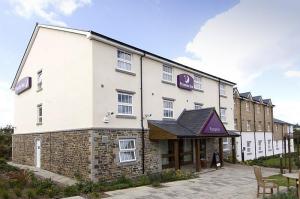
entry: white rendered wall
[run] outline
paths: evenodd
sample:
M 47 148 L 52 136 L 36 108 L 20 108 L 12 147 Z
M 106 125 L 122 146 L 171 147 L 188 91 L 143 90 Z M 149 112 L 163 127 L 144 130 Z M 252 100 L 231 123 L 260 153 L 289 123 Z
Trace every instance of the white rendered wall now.
M 19 95 L 15 95 L 15 134 L 51 131 L 69 129 L 76 129 L 92 127 L 92 72 L 91 53 L 92 47 L 91 42 L 85 36 L 77 34 L 71 34 L 66 32 L 40 28 L 36 38 L 20 76 L 19 80 L 28 76 L 32 77 L 32 88 Z M 43 107 L 43 125 L 37 125 L 37 105 L 41 103 Z M 42 69 L 43 89 L 37 93 L 37 72 Z
M 262 157 L 265 156 L 265 144 L 264 133 L 262 132 L 257 132 L 255 133 L 256 141 L 256 158 Z M 261 150 L 259 150 L 259 141 L 261 141 Z
M 273 154 L 272 139 L 273 139 L 272 136 L 272 132 L 267 132 L 265 133 L 266 139 L 266 155 L 268 156 L 272 156 Z M 268 140 L 270 140 L 271 144 L 270 143 L 270 147 L 269 149 Z
M 255 159 L 255 148 L 254 133 L 252 132 L 242 132 L 242 147 L 245 148 L 244 155 L 244 160 L 250 160 Z M 250 153 L 247 152 L 247 141 L 251 141 L 251 149 Z

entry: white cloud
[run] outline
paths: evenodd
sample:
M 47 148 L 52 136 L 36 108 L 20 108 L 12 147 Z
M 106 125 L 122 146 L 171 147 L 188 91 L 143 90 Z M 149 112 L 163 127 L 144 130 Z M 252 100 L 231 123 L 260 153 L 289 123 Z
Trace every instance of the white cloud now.
M 300 71 L 290 70 L 288 71 L 286 71 L 285 74 L 286 77 L 298 77 L 299 79 L 300 75 Z
M 13 93 L 10 89 L 10 86 L 8 82 L 1 82 L 0 80 L 0 127 L 5 126 L 9 124 L 13 124 Z
M 224 13 L 220 14 L 209 20 L 203 25 L 198 33 L 186 46 L 186 51 L 192 55 L 191 57 L 179 57 L 175 60 L 199 69 L 228 79 L 237 82 L 240 88 L 242 88 L 250 83 L 265 72 L 271 69 L 278 68 L 286 70 L 300 63 L 300 25 L 299 21 L 300 15 L 300 1 L 296 0 L 290 0 L 286 1 L 278 0 L 241 0 L 240 3 Z
M 274 117 L 287 122 L 295 124 L 298 123 L 300 123 L 299 117 L 300 113 L 300 109 L 296 107 L 299 107 L 299 100 L 295 99 L 288 99 L 286 100 L 276 100 L 276 105 L 274 109 Z
M 48 22 L 52 24 L 64 26 L 66 25 L 63 21 L 58 18 L 62 15 L 69 16 L 79 8 L 89 4 L 91 3 L 91 0 L 9 0 L 9 1 L 13 8 L 16 14 L 22 17 L 26 18 L 30 18 L 33 16 L 41 17 L 42 18 Z

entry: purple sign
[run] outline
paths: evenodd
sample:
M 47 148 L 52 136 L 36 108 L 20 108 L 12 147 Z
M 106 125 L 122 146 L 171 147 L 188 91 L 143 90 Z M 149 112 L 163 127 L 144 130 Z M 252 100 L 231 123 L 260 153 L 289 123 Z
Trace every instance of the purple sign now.
M 214 134 L 227 134 L 227 132 L 222 123 L 220 119 L 216 113 L 214 112 L 209 119 L 206 124 L 202 131 L 203 133 Z
M 24 77 L 24 78 L 20 80 L 17 84 L 15 88 L 15 93 L 18 95 L 31 88 L 32 80 L 31 82 L 31 77 Z
M 177 76 L 177 86 L 180 88 L 188 90 L 193 90 L 194 88 L 194 80 L 190 75 L 186 74 L 181 74 Z

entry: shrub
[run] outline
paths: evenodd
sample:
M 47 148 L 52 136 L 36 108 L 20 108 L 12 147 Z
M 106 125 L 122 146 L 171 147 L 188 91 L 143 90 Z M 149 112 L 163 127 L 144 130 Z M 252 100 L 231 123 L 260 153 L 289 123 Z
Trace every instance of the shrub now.
M 139 177 L 135 180 L 134 185 L 135 186 L 141 186 L 151 184 L 151 182 L 149 178 L 149 176 L 146 176 L 144 175 Z
M 4 173 L 14 171 L 18 171 L 18 170 L 17 168 L 12 166 L 8 164 L 7 163 L 5 159 L 1 158 L 0 159 L 0 173 Z
M 36 192 L 32 189 L 30 189 L 26 191 L 26 195 L 28 199 L 35 199 L 36 197 Z
M 21 189 L 17 188 L 13 190 L 15 191 L 14 192 L 17 197 L 20 198 L 22 197 L 22 193 Z
M 153 187 L 160 187 L 161 186 L 160 181 L 153 181 L 152 184 Z
M 5 199 L 9 199 L 10 197 L 10 196 L 8 192 L 9 191 L 3 190 L 5 189 L 0 189 L 0 194 L 1 198 Z
M 69 186 L 64 189 L 63 192 L 64 197 L 69 197 L 77 195 L 80 193 L 76 185 L 72 185 L 74 186 Z
M 268 197 L 263 198 L 266 199 L 297 199 L 296 189 L 291 189 L 287 192 L 280 192 L 275 194 Z

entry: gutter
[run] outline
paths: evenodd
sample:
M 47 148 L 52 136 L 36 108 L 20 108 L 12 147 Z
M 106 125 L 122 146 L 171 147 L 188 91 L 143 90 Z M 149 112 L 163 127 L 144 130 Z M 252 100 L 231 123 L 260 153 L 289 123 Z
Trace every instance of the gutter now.
M 145 57 L 145 52 L 140 58 L 140 87 L 141 109 L 141 116 L 140 114 L 141 120 L 142 136 L 142 172 L 144 175 L 145 171 L 145 131 L 143 122 L 144 118 L 143 103 L 143 57 Z

